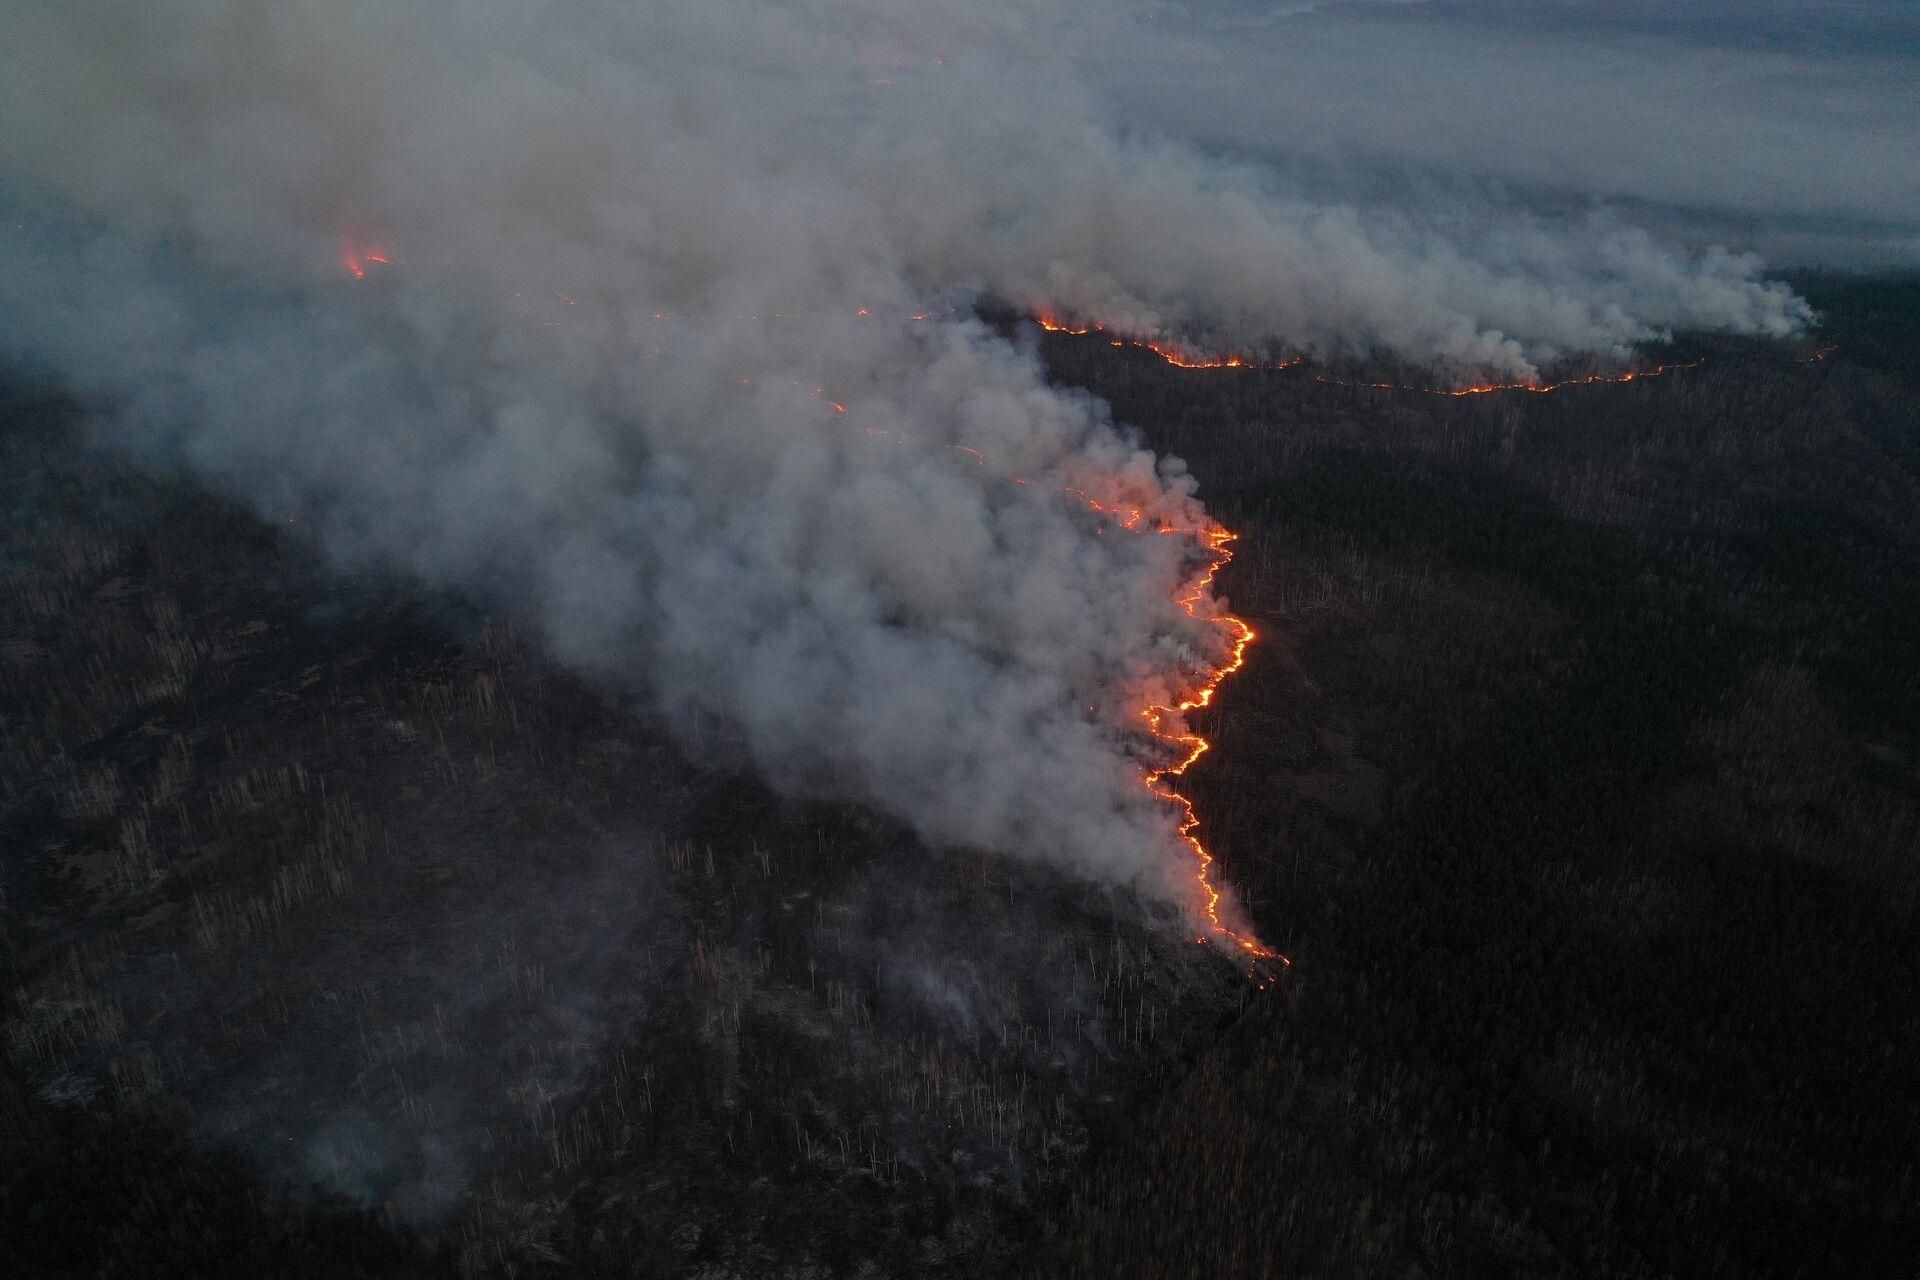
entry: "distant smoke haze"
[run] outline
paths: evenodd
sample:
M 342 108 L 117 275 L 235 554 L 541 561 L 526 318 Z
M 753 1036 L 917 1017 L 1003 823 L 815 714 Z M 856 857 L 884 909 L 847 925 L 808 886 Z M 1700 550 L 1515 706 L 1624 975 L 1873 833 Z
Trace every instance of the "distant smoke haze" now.
M 1090 9 L 1054 28 L 1061 47 L 1134 126 L 1177 132 L 1206 146 L 1285 162 L 1304 159 L 1333 164 L 1348 175 L 1439 175 L 1505 183 L 1537 200 L 1626 202 L 1690 242 L 1731 235 L 1775 257 L 1845 266 L 1920 265 L 1920 93 L 1920 4 L 1910 0 L 1755 0 L 1736 9 L 1703 0 L 1431 0 L 1278 4 L 1255 0 L 1217 0 L 1213 3 L 1123 4 Z M 1408 201 L 1426 203 L 1431 194 L 1412 183 Z
M 1102 320 L 1122 330 L 1397 358 L 1523 377 L 1565 355 L 1614 355 L 1680 327 L 1788 336 L 1806 321 L 1805 305 L 1737 252 L 1683 253 L 1608 215 L 1550 221 L 1493 202 L 1397 212 L 1290 195 L 1270 170 L 1221 161 L 1167 136 L 1123 134 L 1062 58 L 1013 55 L 1035 33 L 1022 8 L 808 3 L 441 5 L 299 0 L 273 6 L 83 0 L 8 14 L 0 31 L 0 156 L 20 209 L 0 248 L 6 351 L 46 367 L 113 417 L 115 439 L 164 465 L 184 467 L 309 532 L 341 565 L 390 568 L 512 608 L 563 660 L 737 751 L 781 789 L 857 799 L 905 819 L 929 840 L 1036 858 L 1088 877 L 1190 902 L 1193 871 L 1168 811 L 1142 788 L 1141 705 L 1175 696 L 1224 658 L 1216 602 L 1175 603 L 1202 563 L 1196 538 L 1150 531 L 1207 526 L 1185 468 L 1144 451 L 1093 399 L 1049 386 L 1036 360 L 946 302 L 982 292 Z M 1143 513 L 1131 531 L 1091 509 L 1089 500 Z

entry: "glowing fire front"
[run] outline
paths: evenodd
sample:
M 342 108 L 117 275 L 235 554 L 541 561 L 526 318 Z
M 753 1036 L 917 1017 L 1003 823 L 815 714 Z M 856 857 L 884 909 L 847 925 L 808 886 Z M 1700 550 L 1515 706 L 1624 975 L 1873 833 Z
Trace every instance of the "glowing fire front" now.
M 1291 368 L 1303 363 L 1304 356 L 1295 356 L 1276 361 L 1266 361 L 1241 353 L 1207 354 L 1163 339 L 1110 339 L 1110 345 L 1148 351 L 1170 364 L 1180 368 L 1198 370 L 1221 369 L 1252 369 L 1275 370 Z M 1035 323 L 1048 332 L 1077 336 L 1108 332 L 1107 327 L 1098 323 L 1090 323 L 1077 327 L 1064 321 L 1056 314 L 1043 311 L 1033 317 Z
M 1146 767 L 1140 777 L 1147 790 L 1177 812 L 1177 836 L 1194 860 L 1195 916 L 1202 931 L 1195 941 L 1216 946 L 1250 964 L 1252 977 L 1263 989 L 1274 965 L 1291 966 L 1291 959 L 1261 943 L 1246 925 L 1227 919 L 1225 892 L 1215 880 L 1215 858 L 1199 836 L 1200 820 L 1193 804 L 1172 785 L 1211 748 L 1211 742 L 1188 726 L 1187 714 L 1209 707 L 1226 679 L 1242 669 L 1256 633 L 1248 623 L 1229 612 L 1207 613 L 1204 620 L 1224 630 L 1226 644 L 1224 659 L 1190 678 L 1190 686 L 1170 702 L 1146 698 L 1138 712 L 1154 745 L 1168 753 L 1167 762 Z M 1205 568 L 1187 583 L 1175 601 L 1188 616 L 1201 620 L 1218 573 L 1232 558 L 1231 544 L 1239 536 L 1222 526 L 1213 523 L 1200 529 L 1158 524 L 1151 531 L 1162 535 L 1193 538 L 1205 550 Z M 1060 493 L 1132 532 L 1140 530 L 1146 519 L 1143 509 L 1103 503 L 1080 489 L 1058 489 Z
M 1144 698 L 1137 712 L 1157 752 L 1164 752 L 1164 762 L 1142 766 L 1140 778 L 1145 789 L 1175 812 L 1177 837 L 1194 860 L 1192 905 L 1201 943 L 1213 945 L 1251 965 L 1253 977 L 1263 986 L 1273 964 L 1290 965 L 1289 959 L 1261 943 L 1245 925 L 1228 921 L 1226 894 L 1215 878 L 1215 859 L 1198 835 L 1200 821 L 1192 803 L 1172 786 L 1212 745 L 1188 726 L 1187 714 L 1210 706 L 1223 682 L 1242 667 L 1255 636 L 1253 628 L 1231 613 L 1206 611 L 1205 621 L 1225 631 L 1225 657 L 1217 664 L 1186 677 L 1187 688 L 1168 703 Z M 1230 561 L 1235 533 L 1216 525 L 1196 529 L 1158 523 L 1150 531 L 1161 535 L 1192 538 L 1203 551 L 1205 567 L 1185 585 L 1176 602 L 1188 616 L 1201 620 L 1218 572 Z M 1141 532 L 1147 516 L 1142 508 L 1103 502 L 1081 488 L 1055 488 L 1057 493 L 1131 532 Z M 343 237 L 338 260 L 342 270 L 354 280 L 367 280 L 371 267 L 392 265 L 393 259 L 385 250 Z M 1191 355 L 1170 346 L 1138 344 L 1185 369 L 1256 367 L 1240 357 L 1210 358 Z M 814 387 L 810 394 L 838 416 L 849 413 L 846 405 L 830 398 L 825 387 Z M 946 447 L 968 456 L 974 464 L 986 466 L 986 456 L 967 446 L 952 443 Z M 867 428 L 870 438 L 906 441 L 905 433 Z M 1043 326 L 1058 331 L 1084 333 L 1089 330 L 1070 330 L 1042 318 Z M 908 316 L 913 322 L 932 318 L 932 311 Z M 557 294 L 570 307 L 578 300 Z M 1023 485 L 1031 482 L 1015 476 L 1010 482 Z M 1285 367 L 1297 361 L 1259 367 Z
M 1149 790 L 1179 811 L 1178 834 L 1198 863 L 1195 874 L 1203 899 L 1200 908 L 1206 932 L 1197 940 L 1214 943 L 1251 959 L 1257 967 L 1263 962 L 1290 964 L 1290 960 L 1260 943 L 1250 932 L 1230 925 L 1222 916 L 1223 892 L 1214 880 L 1215 859 L 1198 836 L 1199 819 L 1192 802 L 1172 788 L 1170 780 L 1181 776 L 1212 747 L 1206 738 L 1186 728 L 1186 714 L 1209 706 L 1224 681 L 1242 668 L 1256 633 L 1250 625 L 1230 613 L 1212 619 L 1226 630 L 1229 640 L 1228 657 L 1175 705 L 1149 705 L 1140 712 L 1154 738 L 1175 751 L 1173 762 L 1147 771 L 1143 779 Z M 1217 573 L 1231 558 L 1230 544 L 1237 536 L 1225 528 L 1217 527 L 1199 533 L 1209 552 L 1209 564 L 1178 602 L 1191 617 L 1208 598 Z
M 391 265 L 392 259 L 384 250 L 368 246 L 349 238 L 342 238 L 339 261 L 342 269 L 354 279 L 365 280 L 371 267 Z
M 1315 374 L 1314 381 L 1326 385 L 1358 389 L 1460 397 L 1502 392 L 1546 393 L 1577 386 L 1629 383 L 1701 367 L 1703 358 L 1691 361 L 1662 363 L 1646 368 L 1615 373 L 1598 373 L 1549 383 L 1540 381 L 1484 382 L 1461 387 L 1437 387 L 1387 382 L 1362 382 Z M 1226 370 L 1281 371 L 1305 365 L 1306 356 L 1294 355 L 1275 360 L 1263 359 L 1240 353 L 1210 354 L 1164 339 L 1120 338 L 1108 340 L 1111 346 L 1145 351 L 1178 368 L 1192 370 Z M 1107 327 L 1097 322 L 1069 323 L 1056 313 L 1042 310 L 1033 316 L 1034 322 L 1044 331 L 1072 336 L 1108 333 Z
M 1242 618 L 1212 609 L 1212 587 L 1217 574 L 1231 559 L 1235 533 L 1217 525 L 1198 528 L 1155 525 L 1150 532 L 1193 539 L 1206 561 L 1204 569 L 1186 583 L 1175 602 L 1192 618 L 1223 629 L 1223 656 L 1217 664 L 1187 675 L 1181 693 L 1143 696 L 1137 712 L 1161 762 L 1141 766 L 1140 781 L 1149 793 L 1174 811 L 1177 836 L 1193 859 L 1193 905 L 1200 942 L 1213 945 L 1249 963 L 1254 978 L 1263 985 L 1274 964 L 1290 965 L 1288 958 L 1262 944 L 1246 925 L 1233 918 L 1224 890 L 1216 878 L 1216 859 L 1199 836 L 1200 821 L 1193 804 L 1173 786 L 1212 746 L 1187 723 L 1189 714 L 1211 706 L 1224 681 L 1242 668 L 1256 632 Z M 1600 373 L 1558 381 L 1487 382 L 1452 388 L 1382 382 L 1357 382 L 1314 373 L 1315 382 L 1357 389 L 1460 397 L 1498 392 L 1545 393 L 1576 386 L 1628 383 L 1699 367 L 1703 359 L 1612 373 Z M 1281 371 L 1306 364 L 1303 354 L 1273 360 L 1239 352 L 1209 353 L 1163 337 L 1107 337 L 1110 346 L 1147 352 L 1183 370 Z M 1142 509 L 1105 503 L 1080 488 L 1056 488 L 1056 492 L 1130 532 L 1140 532 L 1147 519 Z M 354 280 L 367 280 L 371 268 L 395 262 L 386 251 L 350 237 L 342 237 L 338 265 Z M 1073 322 L 1044 309 L 1032 317 L 1047 332 L 1075 336 L 1110 334 L 1099 322 Z M 811 390 L 836 416 L 849 413 L 846 405 L 828 397 L 825 387 Z M 907 441 L 904 433 L 870 427 L 864 433 L 874 440 Z M 984 455 L 965 445 L 947 444 L 979 466 L 988 464 Z M 923 310 L 905 318 L 922 322 L 947 313 Z M 1824 346 L 1803 359 L 1821 361 L 1833 348 Z M 570 307 L 580 305 L 577 298 L 555 295 Z M 1026 478 L 1010 477 L 1011 484 L 1028 485 Z

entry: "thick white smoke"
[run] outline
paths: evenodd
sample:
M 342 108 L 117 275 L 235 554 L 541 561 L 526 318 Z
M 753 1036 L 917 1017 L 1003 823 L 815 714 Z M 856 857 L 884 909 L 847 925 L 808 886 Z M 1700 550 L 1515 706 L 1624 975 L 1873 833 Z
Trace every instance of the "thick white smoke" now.
M 1279 198 L 1260 175 L 1163 140 L 1121 138 L 1086 93 L 996 55 L 1021 37 L 1012 15 L 836 0 L 438 5 L 390 0 L 77 1 L 7 13 L 0 51 L 0 159 L 16 186 L 43 189 L 86 217 L 22 213 L 0 263 L 6 343 L 122 415 L 122 440 L 227 485 L 276 518 L 296 520 L 344 564 L 388 566 L 520 610 L 564 659 L 650 701 L 674 724 L 724 735 L 779 786 L 859 798 L 908 820 L 928 838 L 1042 858 L 1091 876 L 1190 898 L 1193 871 L 1170 812 L 1141 786 L 1141 708 L 1221 662 L 1228 641 L 1209 600 L 1190 613 L 1175 600 L 1203 562 L 1197 538 L 1151 531 L 1205 527 L 1189 476 L 1131 443 L 1093 400 L 1048 387 L 1035 361 L 939 301 L 978 289 L 1152 334 L 1215 335 L 1329 352 L 1372 351 L 1518 375 L 1563 352 L 1615 352 L 1676 325 L 1786 334 L 1805 307 L 1733 255 L 1689 259 L 1619 226 L 1505 221 L 1423 225 Z M 1133 530 L 1095 512 L 1088 501 L 1145 512 Z

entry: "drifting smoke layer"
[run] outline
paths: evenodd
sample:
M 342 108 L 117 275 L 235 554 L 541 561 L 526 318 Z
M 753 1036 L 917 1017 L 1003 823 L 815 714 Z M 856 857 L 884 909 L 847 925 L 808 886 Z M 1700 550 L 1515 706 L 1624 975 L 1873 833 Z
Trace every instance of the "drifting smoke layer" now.
M 1920 168 L 1909 160 L 1920 128 L 1920 6 L 1909 0 L 1857 4 L 1818 0 L 1751 0 L 1730 25 L 1725 4 L 1709 0 L 1442 0 L 1272 4 L 1262 0 L 1116 2 L 1061 42 L 1126 117 L 1216 145 L 1293 162 L 1319 156 L 1347 177 L 1387 172 L 1483 177 L 1584 201 L 1593 193 L 1642 202 L 1642 211 L 1690 240 L 1734 226 L 1745 244 L 1851 267 L 1920 262 Z
M 1687 259 L 1617 225 L 1511 222 L 1444 229 L 1277 198 L 1257 172 L 1109 130 L 1091 98 L 997 59 L 1021 34 L 1014 16 L 850 3 L 434 5 L 346 0 L 169 5 L 80 0 L 10 17 L 0 49 L 0 157 L 16 182 L 57 193 L 60 204 L 15 218 L 0 276 L 12 352 L 47 364 L 81 393 L 119 409 L 125 443 L 231 486 L 273 517 L 298 521 L 343 564 L 391 567 L 516 608 L 565 660 L 647 698 L 695 741 L 725 740 L 782 787 L 860 798 L 906 819 L 930 839 L 1023 854 L 1195 903 L 1180 810 L 1142 781 L 1180 762 L 1180 714 L 1243 642 L 1203 583 L 1219 541 L 1183 468 L 1132 445 L 1092 400 L 1048 387 L 1034 360 L 952 312 L 911 324 L 936 293 L 981 290 L 1134 334 L 1222 335 L 1314 352 L 1369 351 L 1522 377 L 1563 352 L 1614 352 L 1679 325 L 1786 334 L 1805 307 L 1732 254 Z

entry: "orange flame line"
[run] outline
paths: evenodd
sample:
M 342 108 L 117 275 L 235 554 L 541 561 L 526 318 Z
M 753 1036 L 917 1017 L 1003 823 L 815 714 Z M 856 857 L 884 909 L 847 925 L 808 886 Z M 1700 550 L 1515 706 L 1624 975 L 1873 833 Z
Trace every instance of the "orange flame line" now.
M 1245 666 L 1247 650 L 1257 636 L 1253 628 L 1239 617 L 1226 613 L 1215 620 L 1231 632 L 1231 648 L 1227 660 L 1212 671 L 1196 691 L 1172 706 L 1150 705 L 1140 711 L 1154 738 L 1181 751 L 1175 763 L 1146 771 L 1142 781 L 1153 794 L 1179 809 L 1178 833 L 1197 861 L 1195 876 L 1203 895 L 1208 935 L 1196 940 L 1229 945 L 1257 963 L 1270 962 L 1291 965 L 1291 960 L 1224 922 L 1219 911 L 1223 895 L 1213 878 L 1215 859 L 1197 834 L 1201 822 L 1191 801 L 1174 789 L 1168 780 L 1180 777 L 1213 746 L 1199 733 L 1170 731 L 1164 726 L 1167 719 L 1209 706 L 1225 680 Z M 1177 602 L 1190 616 L 1199 617 L 1196 611 L 1220 570 L 1233 558 L 1229 545 L 1238 535 L 1218 526 L 1200 533 L 1211 553 L 1209 565 Z
M 1190 370 L 1235 369 L 1276 371 L 1294 367 L 1304 362 L 1305 356 L 1292 356 L 1271 363 L 1245 354 L 1208 355 L 1169 343 L 1154 340 L 1110 339 L 1108 345 L 1148 351 L 1174 366 Z M 1090 322 L 1083 327 L 1074 327 L 1050 312 L 1033 316 L 1034 323 L 1047 332 L 1076 336 L 1107 332 L 1105 325 Z
M 1177 833 L 1196 859 L 1195 878 L 1204 899 L 1205 933 L 1197 941 L 1232 947 L 1253 962 L 1256 976 L 1264 977 L 1266 962 L 1290 965 L 1291 960 L 1230 925 L 1221 917 L 1222 889 L 1213 881 L 1215 858 L 1197 835 L 1200 821 L 1192 803 L 1168 782 L 1181 776 L 1212 747 L 1201 734 L 1167 730 L 1166 719 L 1209 706 L 1225 679 L 1244 667 L 1246 651 L 1256 637 L 1253 628 L 1235 615 L 1224 614 L 1210 620 L 1227 628 L 1232 636 L 1228 660 L 1211 670 L 1196 690 L 1172 706 L 1149 704 L 1139 711 L 1155 741 L 1179 750 L 1176 762 L 1143 771 L 1141 777 L 1148 792 L 1179 810 Z M 1191 617 L 1200 618 L 1197 610 L 1219 572 L 1233 557 L 1228 545 L 1238 536 L 1222 527 L 1194 531 L 1168 526 L 1155 530 L 1163 534 L 1197 533 L 1210 552 L 1208 565 L 1176 603 Z M 1205 357 L 1151 342 L 1116 342 L 1112 344 L 1138 346 L 1183 369 L 1289 367 L 1301 362 L 1301 356 L 1272 365 L 1260 365 L 1242 356 Z M 1125 530 L 1138 530 L 1146 515 L 1142 509 L 1108 506 L 1078 488 L 1058 490 L 1108 517 Z M 367 263 L 390 264 L 389 255 L 377 250 L 360 250 L 348 243 L 342 248 L 341 264 L 357 280 L 367 277 Z M 1083 335 L 1102 326 L 1074 329 L 1043 315 L 1037 322 L 1048 331 Z M 810 393 L 840 416 L 849 412 L 846 405 L 828 397 L 823 386 Z M 987 459 L 979 450 L 955 443 L 947 447 L 966 454 L 979 466 Z M 907 440 L 906 434 L 867 428 L 868 437 Z M 568 306 L 579 306 L 578 299 L 559 294 Z M 913 314 L 912 320 L 931 318 L 932 312 Z
M 1291 960 L 1230 925 L 1221 917 L 1222 891 L 1214 879 L 1215 858 L 1198 836 L 1200 821 L 1192 802 L 1175 790 L 1169 780 L 1182 776 L 1212 745 L 1200 734 L 1168 730 L 1166 719 L 1210 706 L 1223 682 L 1245 665 L 1247 650 L 1255 638 L 1254 628 L 1235 615 L 1223 614 L 1209 620 L 1226 628 L 1232 636 L 1227 660 L 1209 671 L 1196 690 L 1172 706 L 1150 704 L 1139 710 L 1152 739 L 1176 750 L 1179 756 L 1173 763 L 1145 769 L 1140 778 L 1149 792 L 1178 810 L 1177 834 L 1196 860 L 1194 876 L 1201 893 L 1205 932 L 1196 940 L 1236 951 L 1251 962 L 1257 985 L 1265 987 L 1269 964 L 1291 965 Z M 1220 571 L 1233 557 L 1228 545 L 1238 536 L 1221 526 L 1198 530 L 1160 524 L 1153 531 L 1166 536 L 1195 535 L 1206 545 L 1209 555 L 1207 569 L 1192 580 L 1177 602 L 1189 616 L 1199 619 L 1198 609 Z M 1108 505 L 1079 488 L 1059 487 L 1055 490 L 1130 531 L 1139 531 L 1147 516 L 1143 508 Z M 867 437 L 904 443 L 913 438 L 905 433 L 870 427 L 864 429 Z M 945 448 L 968 455 L 976 465 L 986 465 L 985 454 L 969 446 L 949 442 Z M 1025 485 L 1032 482 L 1022 477 L 1009 477 L 1011 483 Z M 845 407 L 829 400 L 825 402 L 841 414 Z M 814 398 L 824 400 L 824 389 L 815 389 Z
M 369 265 L 389 266 L 393 260 L 385 250 L 361 248 L 351 240 L 343 238 L 340 253 L 340 265 L 356 280 L 367 279 Z
M 1171 706 L 1151 704 L 1140 710 L 1153 738 L 1182 752 L 1175 763 L 1146 770 L 1141 777 L 1149 792 L 1179 810 L 1178 834 L 1198 863 L 1194 874 L 1203 896 L 1207 933 L 1197 941 L 1228 944 L 1253 960 L 1258 974 L 1267 961 L 1290 966 L 1291 960 L 1224 922 L 1219 912 L 1223 894 L 1212 878 L 1216 860 L 1196 833 L 1201 823 L 1192 802 L 1173 788 L 1168 780 L 1182 777 L 1212 746 L 1202 734 L 1166 730 L 1166 719 L 1210 706 L 1223 681 L 1244 667 L 1247 650 L 1257 636 L 1252 627 L 1232 613 L 1212 619 L 1232 632 L 1230 654 L 1223 664 L 1213 669 L 1195 692 Z M 1552 384 L 1525 383 L 1487 384 L 1451 389 L 1405 386 L 1389 383 L 1352 383 L 1316 375 L 1316 381 L 1333 385 L 1457 396 L 1512 390 L 1542 393 L 1576 385 L 1623 383 L 1699 366 L 1705 359 L 1613 375 L 1597 374 Z M 1237 354 L 1209 357 L 1156 341 L 1115 340 L 1110 345 L 1147 350 L 1173 366 L 1191 370 L 1232 369 L 1282 370 L 1300 365 L 1306 357 L 1296 355 L 1270 364 Z M 1197 533 L 1211 552 L 1209 565 L 1177 603 L 1193 618 L 1220 570 L 1233 558 L 1229 545 L 1238 536 L 1221 526 L 1199 531 L 1164 527 L 1156 531 L 1164 534 Z M 1120 527 L 1136 531 L 1144 518 L 1142 509 L 1108 507 L 1079 489 L 1058 490 L 1113 518 Z M 342 251 L 341 264 L 356 279 L 366 278 L 366 263 L 390 264 L 389 255 L 376 250 L 360 251 L 347 244 Z M 1035 315 L 1035 323 L 1048 332 L 1079 336 L 1106 330 L 1098 322 L 1077 328 L 1048 313 Z M 847 406 L 826 397 L 824 387 L 811 392 L 837 414 L 847 414 Z M 982 466 L 986 456 L 970 447 L 951 443 L 948 448 L 968 454 Z M 868 437 L 907 440 L 905 434 L 867 428 Z M 919 312 L 908 318 L 917 321 L 933 318 L 933 312 Z M 1818 361 L 1832 352 L 1829 346 L 1807 358 Z M 577 298 L 560 295 L 569 306 L 579 306 Z M 861 307 L 857 316 L 868 317 L 869 310 Z M 1016 476 L 1012 483 L 1030 483 Z
M 1705 356 L 1692 361 L 1662 363 L 1648 368 L 1611 374 L 1599 373 L 1548 383 L 1533 381 L 1477 384 L 1460 388 L 1440 388 L 1390 383 L 1360 383 L 1315 374 L 1315 381 L 1323 384 L 1351 388 L 1408 392 L 1453 397 L 1459 397 L 1509 391 L 1543 394 L 1571 387 L 1602 384 L 1625 384 L 1701 367 L 1706 361 Z
M 1629 383 L 1700 367 L 1706 362 L 1704 357 L 1692 361 L 1662 363 L 1649 368 L 1612 374 L 1600 373 L 1549 383 L 1530 381 L 1478 384 L 1454 389 L 1383 382 L 1360 382 L 1315 374 L 1315 381 L 1327 385 L 1357 389 L 1404 392 L 1457 397 L 1508 391 L 1546 393 L 1574 386 Z M 1109 345 L 1149 352 L 1177 368 L 1189 370 L 1240 370 L 1279 371 L 1304 365 L 1306 356 L 1295 355 L 1269 362 L 1238 353 L 1219 355 L 1199 353 L 1172 343 L 1149 339 L 1109 340 Z M 1076 336 L 1107 332 L 1105 325 L 1093 321 L 1077 328 L 1050 312 L 1034 315 L 1034 322 L 1047 332 Z M 1821 351 L 1809 359 L 1824 358 Z

